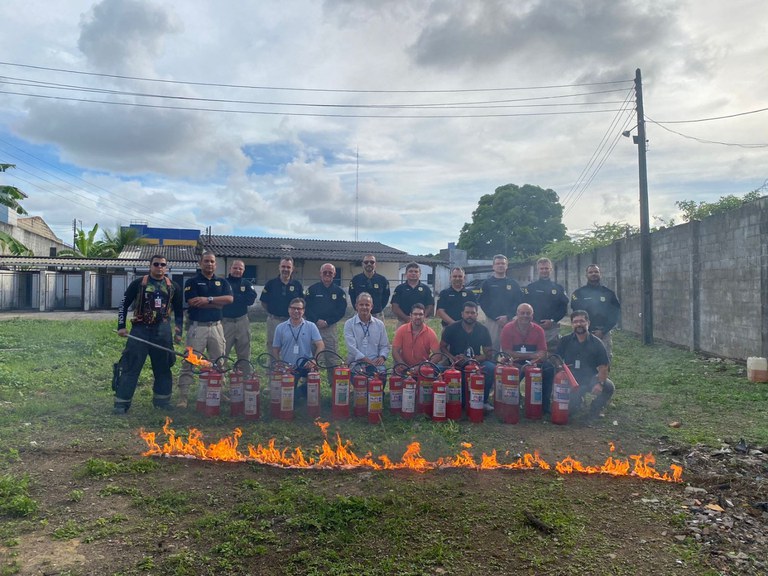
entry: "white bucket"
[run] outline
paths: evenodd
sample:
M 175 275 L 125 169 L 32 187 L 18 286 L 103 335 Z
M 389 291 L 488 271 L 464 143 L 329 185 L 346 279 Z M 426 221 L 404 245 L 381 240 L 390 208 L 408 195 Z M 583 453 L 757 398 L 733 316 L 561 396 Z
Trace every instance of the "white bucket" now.
M 768 359 L 761 357 L 749 357 L 747 360 L 747 373 L 748 379 L 752 382 L 768 382 Z

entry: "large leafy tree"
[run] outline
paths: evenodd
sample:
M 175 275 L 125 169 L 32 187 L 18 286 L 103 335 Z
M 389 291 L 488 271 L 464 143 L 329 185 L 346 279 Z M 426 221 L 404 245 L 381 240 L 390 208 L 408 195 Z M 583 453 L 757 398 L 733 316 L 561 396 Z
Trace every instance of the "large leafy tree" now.
M 5 232 L 0 231 L 0 254 L 8 253 L 8 254 L 16 256 L 34 256 L 34 253 L 28 247 Z
M 578 233 L 549 244 L 542 249 L 542 254 L 554 260 L 558 260 L 569 256 L 587 252 L 603 246 L 607 246 L 619 239 L 639 233 L 639 227 L 623 222 L 611 222 L 604 224 L 594 223 L 591 229 L 584 232 Z
M 147 244 L 144 238 L 136 228 L 118 226 L 115 231 L 111 232 L 106 230 L 104 231 L 105 243 L 112 253 L 112 257 L 117 257 L 123 250 L 126 246 L 133 245 L 138 245 Z
M 496 189 L 493 194 L 483 195 L 472 215 L 472 222 L 464 224 L 459 236 L 458 247 L 467 251 L 469 256 L 475 258 L 491 258 L 494 254 L 503 253 L 513 260 L 524 260 L 537 254 L 548 244 L 566 238 L 566 228 L 562 222 L 563 208 L 555 191 L 527 184 L 521 187 L 514 184 L 507 184 Z
M 114 256 L 112 248 L 103 240 L 96 240 L 96 235 L 99 229 L 97 223 L 89 232 L 85 232 L 82 228 L 77 229 L 73 249 L 67 249 L 59 251 L 59 256 L 66 257 L 97 258 L 109 258 Z
M 26 195 L 15 187 L 3 185 L 0 188 L 0 205 L 3 205 L 22 215 L 27 214 L 26 210 L 18 203 L 26 197 Z M 10 168 L 14 168 L 16 165 L 10 164 L 0 163 L 0 172 L 4 172 Z

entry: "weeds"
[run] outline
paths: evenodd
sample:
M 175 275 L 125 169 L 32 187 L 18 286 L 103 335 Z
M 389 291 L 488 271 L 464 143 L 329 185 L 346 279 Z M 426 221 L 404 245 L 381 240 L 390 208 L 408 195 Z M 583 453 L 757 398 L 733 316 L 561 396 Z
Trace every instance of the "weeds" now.
M 4 515 L 14 517 L 25 517 L 33 514 L 37 511 L 38 503 L 29 496 L 29 476 L 16 477 L 10 474 L 0 475 L 0 515 Z

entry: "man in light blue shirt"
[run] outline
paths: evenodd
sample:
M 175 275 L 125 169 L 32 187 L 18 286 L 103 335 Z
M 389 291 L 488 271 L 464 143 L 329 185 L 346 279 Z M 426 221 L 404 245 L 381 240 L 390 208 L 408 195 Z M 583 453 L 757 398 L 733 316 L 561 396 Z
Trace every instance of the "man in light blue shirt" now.
M 363 292 L 357 296 L 355 307 L 357 314 L 345 322 L 344 329 L 344 337 L 347 348 L 347 363 L 358 362 L 366 363 L 379 372 L 384 382 L 386 369 L 385 363 L 390 350 L 389 340 L 384 323 L 377 318 L 372 316 L 373 300 L 370 294 Z
M 312 360 L 315 355 L 324 350 L 324 344 L 317 326 L 313 323 L 304 319 L 305 301 L 301 298 L 294 298 L 289 305 L 289 320 L 278 324 L 275 330 L 272 350 L 273 356 L 295 367 L 302 358 Z M 297 380 L 303 375 L 297 374 Z

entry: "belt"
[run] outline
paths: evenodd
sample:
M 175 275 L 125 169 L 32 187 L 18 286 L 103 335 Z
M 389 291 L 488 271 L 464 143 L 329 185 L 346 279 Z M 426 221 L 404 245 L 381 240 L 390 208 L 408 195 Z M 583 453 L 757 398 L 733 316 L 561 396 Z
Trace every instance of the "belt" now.
M 248 315 L 244 315 L 239 317 L 234 318 L 230 317 L 224 317 L 222 320 L 222 322 L 236 322 L 247 316 Z
M 194 321 L 191 323 L 196 326 L 199 326 L 210 327 L 218 325 L 221 321 L 204 322 Z

